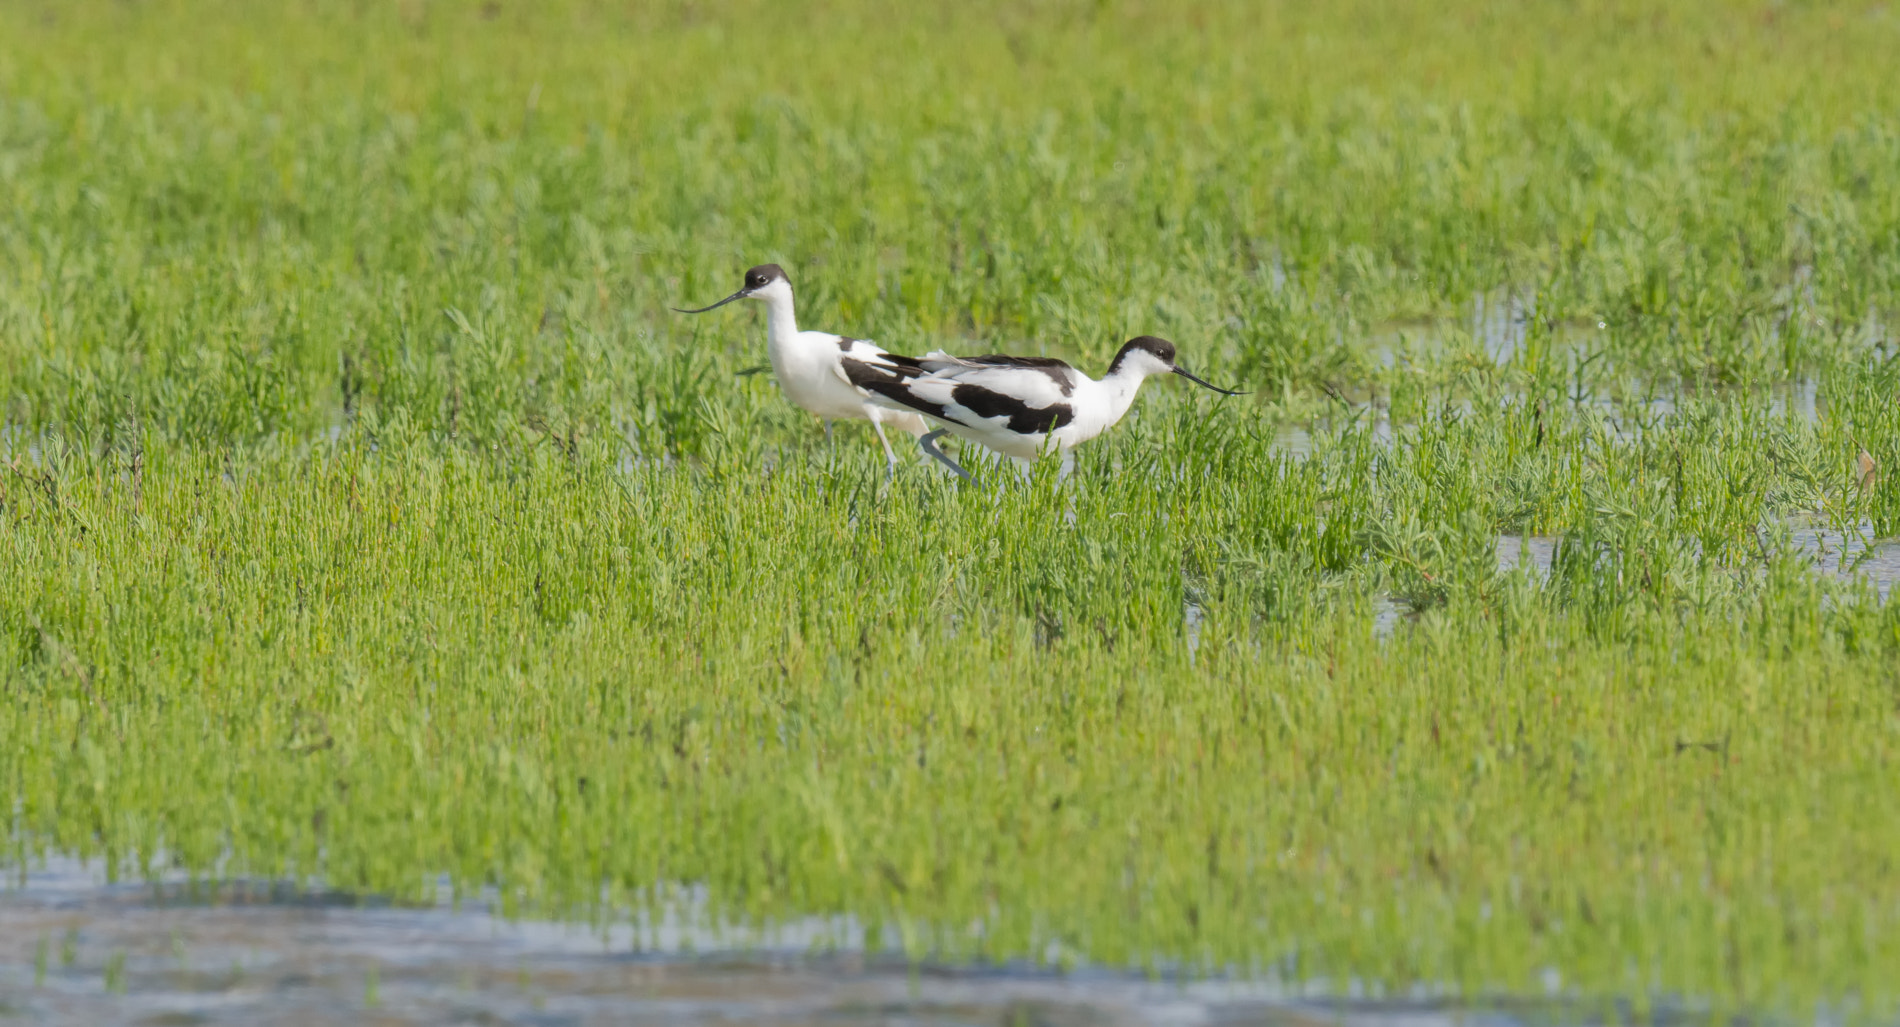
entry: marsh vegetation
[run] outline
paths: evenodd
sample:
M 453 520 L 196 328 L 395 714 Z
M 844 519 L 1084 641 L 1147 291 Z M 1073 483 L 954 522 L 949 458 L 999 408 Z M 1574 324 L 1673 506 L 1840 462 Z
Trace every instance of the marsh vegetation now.
M 1657 1001 L 1770 1015 L 1890 1019 L 1900 994 L 1900 611 L 1873 576 L 1900 527 L 1900 70 L 1900 14 L 1885 5 L 1006 3 L 749 5 L 448 3 L 236 5 L 180 2 L 0 4 L 0 790 L 11 812 L 3 862 L 17 869 L 54 855 L 104 860 L 122 873 L 278 879 L 395 898 L 485 890 L 513 913 L 619 921 L 691 887 L 714 925 L 850 914 L 875 942 L 922 961 L 1034 960 L 1319 983 L 1369 994 L 1560 995 L 1639 1017 Z M 1166 335 L 1200 374 L 1255 390 L 1245 401 L 1159 385 L 1061 481 L 980 468 L 976 489 L 912 465 L 890 482 L 867 426 L 839 425 L 831 442 L 763 377 L 755 314 L 669 315 L 767 259 L 795 270 L 804 318 L 905 352 L 993 350 L 1065 357 L 1094 371 L 1132 334 Z M 1547 539 L 1548 567 L 1499 563 L 1499 537 Z

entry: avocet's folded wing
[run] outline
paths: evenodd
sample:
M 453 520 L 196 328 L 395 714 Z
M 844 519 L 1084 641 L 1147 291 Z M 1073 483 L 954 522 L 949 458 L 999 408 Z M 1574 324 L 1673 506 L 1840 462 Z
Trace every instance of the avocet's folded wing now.
M 1020 437 L 1043 435 L 1075 419 L 1071 402 L 1080 374 L 1061 361 L 1044 358 L 1018 358 L 998 355 L 962 359 L 935 352 L 919 362 L 922 373 L 907 373 L 909 369 L 884 369 L 853 361 L 843 362 L 852 384 L 887 404 L 914 410 L 947 422 L 978 429 L 1003 430 Z

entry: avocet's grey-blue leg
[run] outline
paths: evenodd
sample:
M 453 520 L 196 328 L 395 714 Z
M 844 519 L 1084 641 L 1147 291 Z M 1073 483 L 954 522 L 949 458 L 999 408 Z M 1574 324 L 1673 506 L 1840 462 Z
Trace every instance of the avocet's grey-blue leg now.
M 832 442 L 832 422 L 829 418 L 821 419 L 824 431 L 826 447 L 829 447 Z
M 935 440 L 947 433 L 947 429 L 940 428 L 919 437 L 919 445 L 926 454 L 941 463 L 968 483 L 974 479 L 954 460 L 944 453 L 937 447 Z
M 893 450 L 885 434 L 882 422 L 882 413 L 880 409 L 867 404 L 865 408 L 867 415 L 885 452 L 887 459 L 887 481 L 894 477 L 897 461 Z

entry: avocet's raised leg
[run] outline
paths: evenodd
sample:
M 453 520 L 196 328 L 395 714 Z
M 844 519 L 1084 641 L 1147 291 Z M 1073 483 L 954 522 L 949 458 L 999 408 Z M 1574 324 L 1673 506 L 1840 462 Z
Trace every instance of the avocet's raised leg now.
M 928 455 L 941 463 L 967 482 L 973 481 L 971 476 L 954 460 L 941 451 L 935 443 L 937 438 L 947 434 L 947 429 L 938 429 L 920 436 L 918 440 L 921 449 Z
M 897 462 L 894 452 L 885 434 L 882 422 L 883 418 L 881 409 L 867 405 L 866 412 L 887 457 L 887 480 L 894 476 Z

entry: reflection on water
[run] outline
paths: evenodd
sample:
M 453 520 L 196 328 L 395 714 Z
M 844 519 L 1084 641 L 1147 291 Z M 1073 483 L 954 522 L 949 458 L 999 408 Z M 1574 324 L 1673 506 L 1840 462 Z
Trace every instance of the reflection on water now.
M 1826 574 L 1843 579 L 1864 576 L 1883 603 L 1893 597 L 1895 582 L 1900 580 L 1900 541 L 1871 539 L 1870 525 L 1869 530 L 1853 533 L 1807 528 L 1790 531 L 1790 540 L 1796 549 L 1806 555 Z
M 1891 598 L 1896 581 L 1900 581 L 1900 541 L 1869 540 L 1869 532 L 1849 534 L 1831 530 L 1804 528 L 1791 531 L 1789 537 L 1795 550 L 1809 557 L 1819 572 L 1841 580 L 1863 575 L 1883 602 Z M 1500 535 L 1497 541 L 1497 559 L 1500 572 L 1523 568 L 1540 580 L 1548 578 L 1558 540 L 1551 537 Z
M 1495 364 L 1503 365 L 1513 359 L 1525 341 L 1532 318 L 1535 314 L 1534 297 L 1522 297 L 1512 290 L 1501 289 L 1493 292 L 1475 294 L 1473 302 L 1472 335 Z
M 1791 530 L 1788 537 L 1795 551 L 1807 556 L 1818 572 L 1839 581 L 1863 577 L 1882 603 L 1894 598 L 1896 583 L 1900 581 L 1900 540 L 1871 539 L 1871 526 L 1863 526 L 1866 530 L 1856 533 L 1807 528 Z M 1506 535 L 1496 537 L 1496 565 L 1501 574 L 1522 569 L 1539 582 L 1548 581 L 1559 541 L 1557 537 Z M 1411 612 L 1403 602 L 1383 596 L 1375 602 L 1373 612 L 1373 634 L 1380 640 L 1389 639 Z
M 1313 428 L 1326 432 L 1341 426 L 1331 418 L 1319 418 L 1311 425 L 1282 424 L 1275 427 L 1272 449 L 1291 458 L 1296 462 L 1303 461 L 1311 457 L 1314 450 Z M 1352 404 L 1346 424 L 1364 423 L 1369 426 L 1372 441 L 1380 445 L 1390 446 L 1395 440 L 1394 427 L 1385 404 L 1358 403 Z
M 1636 382 L 1613 392 L 1587 391 L 1566 400 L 1601 414 L 1615 440 L 1633 445 L 1677 415 L 1694 393 L 1677 388 L 1649 389 Z M 1284 423 L 1275 425 L 1272 448 L 1297 460 L 1309 459 L 1314 450 L 1313 432 L 1327 433 L 1367 424 L 1372 442 L 1389 448 L 1400 436 L 1391 418 L 1389 404 L 1375 400 L 1351 402 L 1302 424 Z M 1774 385 L 1764 391 L 1771 417 L 1817 423 L 1823 411 L 1818 379 L 1803 377 Z M 1433 416 L 1472 414 L 1475 401 L 1467 399 L 1443 405 Z M 1401 421 L 1397 428 L 1417 427 L 1419 421 Z
M 1539 579 L 1548 578 L 1558 539 L 1551 537 L 1499 535 L 1496 543 L 1498 569 L 1502 572 L 1524 567 Z
M 1415 365 L 1440 361 L 1465 348 L 1474 346 L 1499 367 L 1511 363 L 1523 347 L 1535 315 L 1535 297 L 1506 287 L 1472 295 L 1468 318 L 1461 323 L 1429 320 L 1406 322 L 1390 322 L 1374 327 L 1361 344 L 1377 365 L 1388 370 L 1402 363 Z
M 1884 603 L 1891 598 L 1895 583 L 1900 580 L 1900 541 L 1870 539 L 1870 532 L 1846 533 L 1814 528 L 1798 528 L 1788 534 L 1796 550 L 1815 562 L 1815 570 L 1844 581 L 1862 574 Z M 1539 579 L 1550 577 L 1550 560 L 1556 556 L 1556 538 L 1533 535 L 1497 535 L 1497 571 L 1508 571 L 1523 568 Z
M 1201 627 L 1205 613 L 1203 607 L 1196 601 L 1190 599 L 1184 602 L 1184 632 L 1189 655 L 1189 664 L 1192 665 L 1198 649 Z
M 1801 377 L 1771 390 L 1771 413 L 1777 417 L 1788 417 L 1813 423 L 1819 419 L 1819 380 L 1813 377 Z
M 348 896 L 302 895 L 272 885 L 226 886 L 213 901 L 191 901 L 178 886 L 108 885 L 84 865 L 67 859 L 20 879 L 14 870 L 0 896 L 0 1017 L 45 1024 L 574 1024 L 988 1025 L 1285 1024 L 1351 1023 L 1411 1027 L 1519 1023 L 1536 1019 L 1464 1010 L 1423 992 L 1400 1001 L 1319 1001 L 1321 993 L 1264 982 L 1173 982 L 1093 969 L 1062 973 L 1026 967 L 909 967 L 900 958 L 866 955 L 853 917 L 824 918 L 791 925 L 743 953 L 717 948 L 728 934 L 673 924 L 607 928 L 500 920 L 479 906 L 406 908 L 360 904 Z
M 1402 620 L 1411 612 L 1406 605 L 1390 597 L 1379 597 L 1374 603 L 1373 636 L 1382 641 L 1389 640 L 1394 634 Z
M 1296 460 L 1304 460 L 1312 455 L 1312 437 L 1306 428 L 1282 425 L 1276 429 L 1273 445 L 1274 450 L 1287 454 Z

